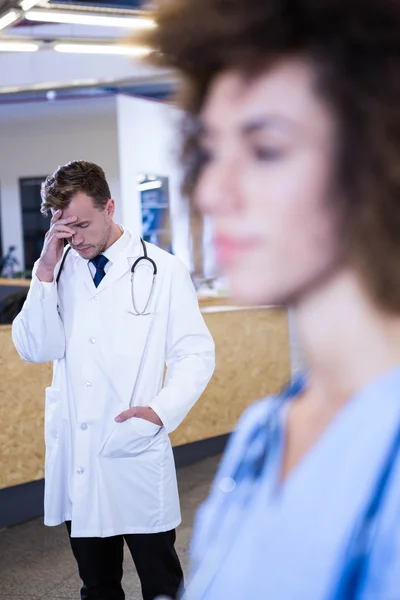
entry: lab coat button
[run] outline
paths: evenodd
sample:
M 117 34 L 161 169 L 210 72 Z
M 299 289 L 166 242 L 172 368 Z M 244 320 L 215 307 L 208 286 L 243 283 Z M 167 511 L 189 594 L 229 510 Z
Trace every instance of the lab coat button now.
M 91 344 L 95 344 L 96 342 L 95 338 L 93 337 L 91 338 L 89 339 L 91 340 L 89 340 Z
M 82 423 L 81 426 L 81 430 L 85 431 L 86 430 L 88 429 L 88 425 L 86 423 Z
M 84 473 L 84 469 L 82 468 L 78 468 L 77 471 L 78 474 L 80 475 Z
M 98 299 L 98 295 L 94 296 L 92 299 L 95 301 L 99 300 Z
M 90 381 L 86 381 L 85 384 L 85 386 L 89 388 L 90 386 L 91 388 L 92 384 Z

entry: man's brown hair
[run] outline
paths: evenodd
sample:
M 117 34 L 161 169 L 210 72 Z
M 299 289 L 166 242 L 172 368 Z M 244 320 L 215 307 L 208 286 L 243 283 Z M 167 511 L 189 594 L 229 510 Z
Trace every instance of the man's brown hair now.
M 59 166 L 55 173 L 47 177 L 43 183 L 41 189 L 41 194 L 42 200 L 41 211 L 44 215 L 48 215 L 51 209 L 60 210 L 65 210 L 69 205 L 72 199 L 77 193 L 81 192 L 92 198 L 94 206 L 100 210 L 104 209 L 108 201 L 111 197 L 110 189 L 106 179 L 105 173 L 101 167 L 93 163 L 85 161 L 71 161 L 65 165 Z
M 337 159 L 336 183 L 341 191 L 336 207 L 343 222 L 343 241 L 348 262 L 355 265 L 374 299 L 387 310 L 400 312 L 400 1 L 394 0 L 167 0 L 154 12 L 158 27 L 147 35 L 147 41 L 155 50 L 154 57 L 159 65 L 176 68 L 181 74 L 183 83 L 180 101 L 186 112 L 182 158 L 185 171 L 184 188 L 191 195 L 203 167 L 203 159 L 198 142 L 198 117 L 211 84 L 218 74 L 229 69 L 238 69 L 249 77 L 255 76 L 283 58 L 303 58 L 315 67 L 317 93 L 329 104 L 338 123 L 339 147 Z

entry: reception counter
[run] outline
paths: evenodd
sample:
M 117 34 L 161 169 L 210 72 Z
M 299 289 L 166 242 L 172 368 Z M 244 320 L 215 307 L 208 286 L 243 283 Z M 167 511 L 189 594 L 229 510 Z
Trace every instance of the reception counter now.
M 246 407 L 259 398 L 279 390 L 290 377 L 290 354 L 287 315 L 285 310 L 277 308 L 239 308 L 231 305 L 227 299 L 200 299 L 200 306 L 216 345 L 216 372 L 206 391 L 180 427 L 171 436 L 173 446 L 188 456 L 193 446 L 220 439 L 225 439 Z M 44 456 L 43 429 L 44 388 L 51 383 L 51 364 L 34 365 L 25 363 L 19 359 L 11 341 L 11 325 L 2 325 L 0 331 L 0 492 L 8 488 L 42 480 Z

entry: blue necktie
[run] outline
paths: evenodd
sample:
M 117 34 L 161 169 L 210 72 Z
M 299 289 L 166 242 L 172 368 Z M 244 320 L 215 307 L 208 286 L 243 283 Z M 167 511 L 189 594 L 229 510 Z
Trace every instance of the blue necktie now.
M 90 261 L 95 267 L 96 268 L 96 272 L 94 278 L 93 277 L 94 284 L 97 288 L 104 277 L 106 273 L 105 272 L 104 268 L 108 261 L 108 260 L 105 256 L 101 254 L 94 258 Z

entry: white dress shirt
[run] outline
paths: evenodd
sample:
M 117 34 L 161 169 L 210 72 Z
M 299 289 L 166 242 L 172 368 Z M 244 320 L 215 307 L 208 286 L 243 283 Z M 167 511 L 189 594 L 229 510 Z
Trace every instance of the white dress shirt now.
M 108 260 L 104 268 L 106 274 L 116 260 L 119 253 L 126 249 L 130 239 L 128 235 L 120 225 L 119 227 L 122 232 L 122 236 L 115 242 L 106 250 L 102 253 Z M 92 262 L 88 259 L 88 267 L 90 271 L 92 278 L 94 279 L 96 271 L 96 268 Z

